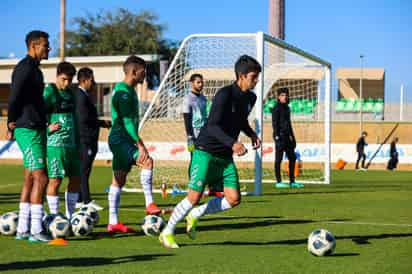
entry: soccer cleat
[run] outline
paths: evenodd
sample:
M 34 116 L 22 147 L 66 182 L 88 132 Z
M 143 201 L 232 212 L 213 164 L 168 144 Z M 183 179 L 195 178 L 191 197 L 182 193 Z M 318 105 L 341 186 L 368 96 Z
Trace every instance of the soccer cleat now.
M 135 230 L 121 223 L 116 223 L 118 224 L 108 224 L 107 229 L 108 232 L 111 233 L 121 232 L 122 233 L 134 233 L 135 231 Z
M 29 242 L 34 243 L 41 243 L 48 242 L 52 240 L 52 237 L 48 234 L 42 231 L 42 232 L 35 234 L 30 235 L 29 239 L 28 237 Z
M 82 202 L 76 202 L 75 208 L 80 208 L 84 206 L 84 203 Z
M 161 209 L 157 207 L 158 206 L 154 203 L 152 203 L 147 206 L 146 211 L 147 215 L 159 215 L 161 213 Z
M 287 183 L 279 182 L 275 184 L 275 187 L 278 188 L 290 188 L 290 185 Z
M 291 189 L 292 188 L 303 188 L 304 186 L 302 183 L 292 182 L 290 184 Z
M 100 211 L 104 209 L 103 207 L 99 205 L 93 200 L 91 201 L 88 203 L 83 205 L 85 206 L 89 206 L 88 207 L 90 206 L 94 208 L 95 210 Z
M 161 233 L 159 237 L 159 240 L 162 245 L 167 248 L 171 248 L 176 249 L 174 248 L 179 248 L 179 247 L 175 241 L 174 236 L 174 234 L 169 234 Z
M 30 233 L 28 232 L 17 232 L 15 238 L 17 240 L 26 240 L 30 237 Z
M 186 232 L 189 238 L 193 240 L 196 238 L 196 233 L 197 233 L 196 229 L 198 220 L 198 218 L 193 217 L 191 213 L 189 213 L 186 217 Z

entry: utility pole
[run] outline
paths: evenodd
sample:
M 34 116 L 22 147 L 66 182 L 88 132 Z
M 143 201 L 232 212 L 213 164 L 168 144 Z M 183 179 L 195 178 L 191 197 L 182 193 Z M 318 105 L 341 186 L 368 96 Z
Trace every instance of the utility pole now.
M 65 55 L 65 27 L 66 11 L 65 6 L 66 8 L 66 0 L 61 0 L 60 3 L 60 57 L 61 61 L 64 61 Z
M 363 105 L 363 87 L 362 83 L 363 79 L 363 61 L 364 55 L 361 54 L 360 57 L 360 79 L 359 86 L 360 92 L 359 96 L 360 102 L 360 119 L 359 117 L 360 123 L 360 135 L 362 134 L 363 130 L 363 115 L 362 111 Z

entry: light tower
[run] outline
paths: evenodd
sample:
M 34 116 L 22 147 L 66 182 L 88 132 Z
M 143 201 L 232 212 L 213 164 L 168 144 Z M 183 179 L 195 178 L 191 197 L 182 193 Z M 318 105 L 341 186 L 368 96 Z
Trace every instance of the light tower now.
M 285 38 L 285 0 L 269 0 L 269 18 L 268 22 L 269 26 L 268 25 L 269 34 L 279 39 L 284 40 Z

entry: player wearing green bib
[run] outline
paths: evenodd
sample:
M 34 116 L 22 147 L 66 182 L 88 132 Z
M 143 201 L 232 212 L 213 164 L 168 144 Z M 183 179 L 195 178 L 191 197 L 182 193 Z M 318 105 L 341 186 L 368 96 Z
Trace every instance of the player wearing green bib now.
M 235 64 L 236 82 L 220 89 L 215 95 L 206 125 L 201 128 L 200 133 L 195 142 L 195 148 L 190 168 L 190 174 L 189 191 L 187 197 L 176 205 L 166 227 L 159 236 L 160 241 L 166 248 L 179 248 L 174 238 L 175 225 L 186 216 L 187 224 L 186 230 L 189 237 L 194 240 L 196 233 L 196 228 L 199 218 L 206 214 L 211 214 L 227 210 L 240 204 L 240 192 L 238 174 L 233 159 L 233 154 L 241 156 L 247 153 L 245 146 L 237 140 L 241 130 L 251 139 L 254 150 L 259 148 L 262 143 L 248 123 L 248 116 L 256 101 L 256 96 L 251 90 L 256 86 L 261 68 L 260 64 L 250 56 L 244 55 L 239 58 Z M 224 196 L 215 198 L 198 207 L 193 208 L 200 200 L 206 185 L 216 190 L 224 189 Z
M 125 232 L 123 233 L 133 232 L 134 230 L 119 222 L 118 217 L 121 189 L 125 184 L 128 173 L 133 165 L 137 165 L 142 168 L 141 173 L 141 182 L 145 198 L 146 210 L 147 214 L 159 214 L 160 210 L 153 201 L 152 192 L 152 178 L 153 160 L 149 155 L 145 146 L 138 134 L 139 118 L 139 104 L 135 88 L 140 83 L 144 82 L 146 65 L 144 60 L 133 55 L 128 57 L 123 66 L 125 76 L 123 82 L 117 83 L 114 88 L 111 101 L 112 123 L 112 128 L 109 135 L 109 146 L 113 154 L 112 169 L 113 167 L 113 178 L 108 195 L 109 207 L 109 223 L 107 227 L 108 232 Z
M 80 146 L 78 130 L 78 122 L 77 118 L 74 93 L 70 88 L 73 78 L 76 73 L 76 68 L 70 63 L 66 62 L 62 62 L 57 65 L 57 70 L 56 83 L 48 85 L 44 91 L 44 97 L 48 118 L 47 149 L 47 156 L 49 183 L 47 189 L 47 200 L 49 208 L 51 214 L 57 214 L 59 209 L 59 200 L 58 191 L 64 177 L 69 177 L 69 182 L 65 196 L 66 216 L 70 219 L 73 212 L 74 212 L 80 189 Z

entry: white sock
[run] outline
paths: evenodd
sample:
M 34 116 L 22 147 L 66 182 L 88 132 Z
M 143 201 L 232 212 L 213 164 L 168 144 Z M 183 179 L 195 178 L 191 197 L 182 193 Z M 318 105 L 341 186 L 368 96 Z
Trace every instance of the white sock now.
M 146 208 L 149 204 L 153 203 L 152 190 L 152 170 L 148 169 L 142 169 L 141 172 L 141 184 L 143 189 L 145 200 Z
M 30 205 L 31 221 L 31 226 L 30 233 L 33 235 L 40 233 L 43 230 L 42 225 L 43 209 L 43 205 L 41 204 L 32 204 Z
M 196 218 L 198 218 L 204 215 L 205 214 L 212 214 L 218 212 L 224 211 L 231 208 L 230 204 L 225 197 L 217 197 L 200 206 L 195 208 L 191 211 L 191 215 Z
M 46 196 L 49 209 L 51 215 L 52 214 L 57 214 L 59 209 L 59 196 L 54 196 L 48 195 Z
M 19 207 L 19 211 L 18 222 L 17 231 L 18 233 L 22 233 L 29 232 L 30 214 L 30 203 L 20 202 Z
M 65 199 L 66 213 L 66 217 L 70 220 L 72 215 L 75 210 L 75 207 L 78 200 L 79 194 L 78 192 L 65 192 Z
M 173 234 L 174 232 L 175 227 L 179 221 L 181 221 L 193 207 L 188 198 L 186 196 L 186 198 L 176 205 L 170 218 L 168 221 L 166 228 L 163 231 L 163 233 L 168 234 Z
M 110 188 L 108 195 L 109 209 L 109 224 L 117 224 L 118 222 L 118 212 L 120 201 L 121 188 L 111 185 Z

